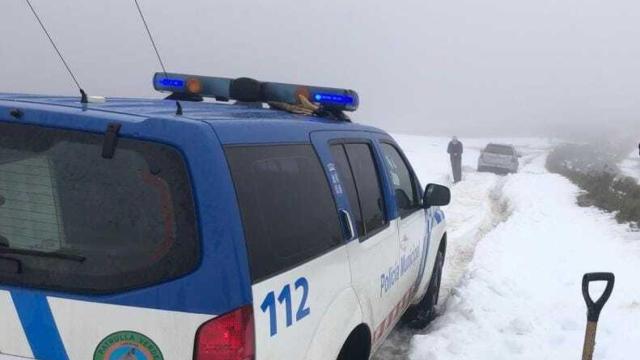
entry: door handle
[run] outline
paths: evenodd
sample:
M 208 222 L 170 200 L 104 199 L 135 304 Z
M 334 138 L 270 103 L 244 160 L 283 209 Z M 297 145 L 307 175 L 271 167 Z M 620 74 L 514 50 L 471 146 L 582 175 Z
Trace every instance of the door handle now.
M 344 224 L 347 226 L 348 236 L 348 241 L 353 240 L 356 236 L 355 230 L 353 224 L 351 217 L 348 211 L 341 209 L 340 211 L 340 215 Z

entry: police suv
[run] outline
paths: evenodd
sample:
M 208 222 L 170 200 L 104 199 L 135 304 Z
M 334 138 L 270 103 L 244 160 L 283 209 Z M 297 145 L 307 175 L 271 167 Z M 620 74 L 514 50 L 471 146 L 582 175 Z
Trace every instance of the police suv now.
M 385 131 L 349 122 L 343 112 L 357 109 L 358 94 L 347 90 L 188 75 L 159 73 L 154 78 L 155 89 L 172 93 L 165 100 L 109 99 L 54 97 L 0 94 L 0 359 L 184 360 L 247 359 L 368 359 L 402 317 L 411 325 L 425 325 L 437 301 L 446 247 L 445 218 L 439 207 L 449 203 L 449 189 L 431 183 L 424 191 L 397 143 Z M 197 102 L 209 96 L 217 101 Z

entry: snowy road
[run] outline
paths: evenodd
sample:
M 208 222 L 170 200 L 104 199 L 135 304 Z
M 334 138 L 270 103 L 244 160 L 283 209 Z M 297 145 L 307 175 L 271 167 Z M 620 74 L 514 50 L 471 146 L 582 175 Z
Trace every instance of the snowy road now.
M 591 271 L 614 271 L 618 277 L 614 293 L 601 318 L 595 359 L 630 359 L 640 352 L 640 332 L 635 324 L 640 323 L 640 282 L 635 279 L 635 274 L 640 268 L 640 234 L 627 231 L 628 227 L 616 223 L 611 216 L 592 208 L 579 208 L 574 201 L 578 189 L 566 179 L 549 173 L 544 168 L 545 152 L 549 146 L 542 140 L 512 140 L 524 154 L 520 173 L 504 177 L 474 173 L 477 151 L 487 140 L 466 141 L 463 182 L 452 187 L 453 203 L 446 209 L 449 228 L 449 244 L 440 317 L 421 334 L 414 334 L 406 330 L 396 331 L 376 355 L 376 359 L 559 359 L 580 358 L 585 319 L 585 307 L 580 291 L 581 274 Z M 396 136 L 414 165 L 423 183 L 432 182 L 449 183 L 448 158 L 441 153 L 447 139 Z

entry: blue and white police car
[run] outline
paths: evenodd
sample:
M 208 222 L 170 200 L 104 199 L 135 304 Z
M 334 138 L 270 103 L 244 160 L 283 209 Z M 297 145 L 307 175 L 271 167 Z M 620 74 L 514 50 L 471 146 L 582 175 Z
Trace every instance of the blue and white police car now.
M 368 359 L 402 317 L 415 326 L 425 325 L 437 301 L 446 247 L 445 217 L 439 207 L 449 203 L 449 189 L 432 183 L 424 190 L 395 140 L 380 129 L 351 123 L 343 113 L 358 108 L 358 94 L 347 90 L 175 74 L 158 73 L 154 78 L 155 88 L 172 94 L 165 100 L 109 99 L 103 102 L 64 97 L 0 94 L 0 359 L 184 360 L 247 359 Z M 312 109 L 308 116 L 267 108 L 266 102 L 279 109 Z M 217 99 L 199 103 L 204 96 Z

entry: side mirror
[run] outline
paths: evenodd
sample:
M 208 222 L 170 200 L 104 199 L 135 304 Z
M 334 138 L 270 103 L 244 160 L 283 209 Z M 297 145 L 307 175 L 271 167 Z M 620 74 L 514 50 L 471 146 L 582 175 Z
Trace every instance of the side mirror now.
M 8 239 L 1 235 L 0 236 L 0 247 L 9 247 L 10 245 Z
M 426 188 L 423 197 L 423 204 L 425 208 L 429 208 L 433 206 L 445 206 L 450 203 L 451 195 L 449 188 L 441 185 L 435 184 L 430 184 L 426 186 Z

